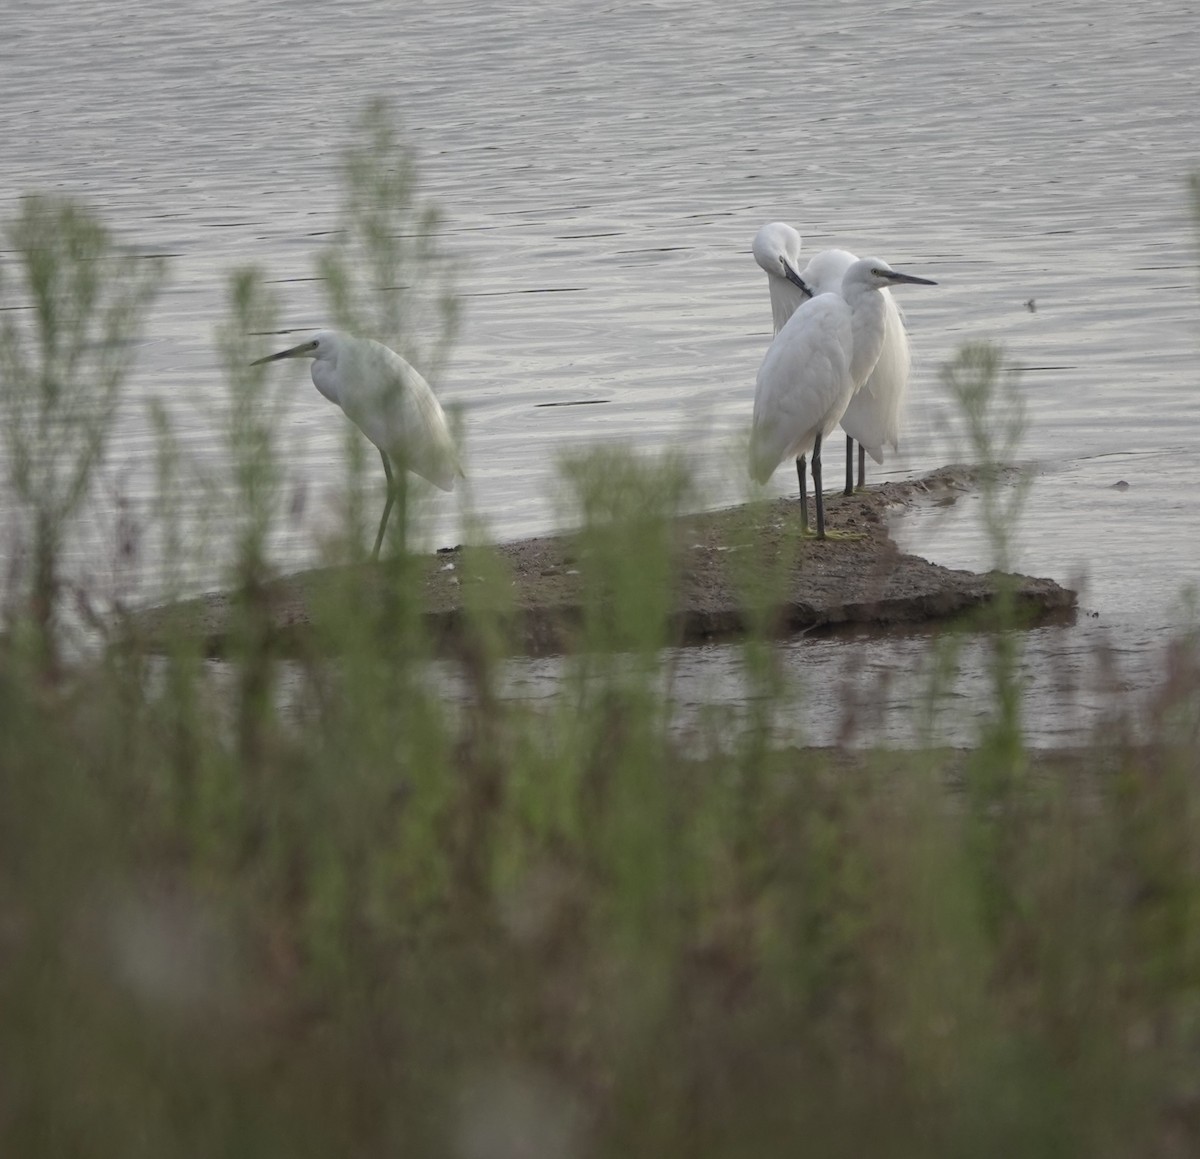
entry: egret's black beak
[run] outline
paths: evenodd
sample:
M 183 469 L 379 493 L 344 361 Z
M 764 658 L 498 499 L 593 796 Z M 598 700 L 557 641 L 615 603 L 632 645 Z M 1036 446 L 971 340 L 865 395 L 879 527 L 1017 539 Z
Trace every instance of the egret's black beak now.
M 923 285 L 938 285 L 936 281 L 892 270 L 894 271 L 884 271 L 883 275 L 891 281 L 898 283 L 916 284 Z
M 798 272 L 786 261 L 783 263 L 784 267 L 785 278 L 794 285 L 798 287 L 804 294 L 810 298 L 813 296 L 812 290 L 803 280 Z
M 316 348 L 316 342 L 308 341 L 297 346 L 253 361 L 250 365 L 255 366 L 281 359 L 292 357 L 302 357 Z

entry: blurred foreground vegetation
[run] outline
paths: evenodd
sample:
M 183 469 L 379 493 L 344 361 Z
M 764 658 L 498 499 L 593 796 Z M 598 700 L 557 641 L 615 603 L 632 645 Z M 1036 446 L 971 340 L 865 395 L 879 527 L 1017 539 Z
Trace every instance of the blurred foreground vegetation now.
M 120 616 L 85 663 L 63 660 L 69 598 L 58 556 L 111 426 L 111 399 L 80 390 L 91 359 L 125 350 L 152 285 L 118 263 L 90 298 L 75 282 L 119 251 L 95 221 L 69 203 L 32 200 L 20 222 L 38 261 L 54 269 L 44 311 L 3 331 L 8 480 L 29 530 L 10 555 L 0 661 L 0 1153 L 13 1156 L 588 1156 L 1182 1156 L 1200 1153 L 1200 670 L 1195 639 L 1180 640 L 1137 728 L 1115 696 L 1110 727 L 1089 751 L 1038 758 L 1025 747 L 1020 722 L 1019 633 L 1006 629 L 1003 600 L 990 623 L 995 707 L 971 752 L 814 751 L 783 746 L 775 722 L 804 712 L 804 695 L 781 677 L 765 627 L 781 577 L 746 571 L 746 602 L 763 628 L 743 645 L 748 712 L 717 724 L 701 752 L 673 730 L 666 525 L 688 497 L 681 468 L 606 454 L 564 469 L 590 591 L 580 650 L 555 697 L 530 705 L 500 695 L 504 577 L 465 594 L 472 627 L 454 672 L 468 694 L 450 702 L 433 679 L 404 551 L 385 564 L 391 598 L 364 606 L 348 567 L 344 591 L 314 612 L 322 649 L 285 665 L 275 654 L 261 598 L 272 526 L 283 515 L 269 391 L 246 334 L 270 329 L 272 306 L 251 271 L 232 280 L 232 317 L 220 336 L 230 375 L 231 582 L 242 602 L 236 649 L 219 667 L 182 636 L 162 658 L 120 647 Z M 972 348 L 946 374 L 966 413 L 988 406 L 996 353 Z M 70 456 L 21 458 L 20 440 L 74 431 Z M 330 559 L 362 561 L 361 496 Z M 186 552 L 174 502 L 162 500 L 165 550 Z M 91 336 L 101 291 L 116 305 L 111 336 Z M 57 311 L 78 300 L 71 327 L 41 341 Z M 50 489 L 20 489 L 35 467 L 53 472 Z M 1009 527 L 1004 490 L 987 507 Z M 955 663 L 950 634 L 939 677 Z

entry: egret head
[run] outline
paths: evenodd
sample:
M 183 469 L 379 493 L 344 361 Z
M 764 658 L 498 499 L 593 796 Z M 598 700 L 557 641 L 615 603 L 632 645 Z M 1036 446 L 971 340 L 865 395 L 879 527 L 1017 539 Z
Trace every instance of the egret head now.
M 809 289 L 801 279 L 799 271 L 800 263 L 801 237 L 795 229 L 783 222 L 773 222 L 762 226 L 755 236 L 752 246 L 752 252 L 756 261 L 768 275 L 785 279 L 795 285 L 808 295 Z
M 848 268 L 843 279 L 843 286 L 858 285 L 873 289 L 880 289 L 902 284 L 937 285 L 935 281 L 894 270 L 888 263 L 878 258 L 868 257 L 857 261 Z
M 287 358 L 335 359 L 338 342 L 340 335 L 335 331 L 323 330 L 315 333 L 307 340 L 293 347 L 254 361 L 251 365 L 256 365 Z

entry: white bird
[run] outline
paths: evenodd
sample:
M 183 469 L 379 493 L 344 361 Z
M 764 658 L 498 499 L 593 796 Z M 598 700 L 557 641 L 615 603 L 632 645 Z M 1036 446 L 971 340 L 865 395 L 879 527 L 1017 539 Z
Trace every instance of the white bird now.
M 750 449 L 750 474 L 763 484 L 785 458 L 796 457 L 801 493 L 802 526 L 808 527 L 803 457 L 811 451 L 818 538 L 825 535 L 820 451 L 821 441 L 838 425 L 853 397 L 874 370 L 885 340 L 887 308 L 881 290 L 900 283 L 936 285 L 930 280 L 896 271 L 878 258 L 856 259 L 845 273 L 838 291 L 820 294 L 800 304 L 775 337 L 758 371 Z
M 253 365 L 289 358 L 312 358 L 311 378 L 319 393 L 340 408 L 380 451 L 387 480 L 387 496 L 371 559 L 377 559 L 397 491 L 404 486 L 404 471 L 411 471 L 445 491 L 452 491 L 456 477 L 464 475 L 443 410 L 427 381 L 406 360 L 382 343 L 332 330 L 321 330 L 299 345 L 255 361 Z M 393 473 L 393 465 L 401 472 L 399 486 Z
M 887 289 L 880 291 L 885 305 L 885 334 L 880 356 L 863 389 L 855 393 L 840 422 L 847 436 L 846 495 L 853 493 L 853 443 L 858 442 L 858 486 L 865 485 L 865 451 L 878 465 L 884 462 L 884 448 L 898 449 L 900 423 L 912 361 L 902 315 Z M 756 235 L 751 249 L 758 264 L 767 273 L 775 333 L 779 331 L 794 311 L 811 296 L 838 290 L 846 271 L 858 258 L 842 248 L 820 251 L 801 269 L 800 262 L 801 234 L 782 221 L 764 225 Z

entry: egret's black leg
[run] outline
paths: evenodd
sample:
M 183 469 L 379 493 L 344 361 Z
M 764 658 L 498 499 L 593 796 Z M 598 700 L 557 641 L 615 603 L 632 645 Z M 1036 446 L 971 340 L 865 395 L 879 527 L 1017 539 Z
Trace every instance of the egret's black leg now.
M 801 532 L 808 531 L 807 493 L 806 474 L 806 461 L 804 456 L 797 456 L 796 465 L 799 483 L 801 515 Z
M 389 459 L 385 451 L 379 450 L 387 479 L 387 496 L 372 554 L 372 561 L 377 561 L 383 541 L 386 527 L 392 508 L 395 496 L 395 480 Z
M 846 470 L 844 495 L 849 496 L 853 494 L 853 455 L 854 441 L 851 436 L 846 435 Z
M 858 447 L 858 488 L 865 488 L 865 451 L 861 443 Z
M 394 536 L 395 541 L 399 543 L 401 551 L 406 553 L 408 548 L 408 516 L 409 512 L 408 501 L 408 489 L 409 477 L 407 469 L 395 466 L 396 474 L 394 491 L 396 498 L 396 516 L 399 521 L 399 525 Z
M 825 539 L 825 521 L 823 501 L 821 452 L 821 438 L 819 433 L 815 440 L 811 458 L 811 467 L 813 478 L 814 495 L 816 514 L 817 538 Z

